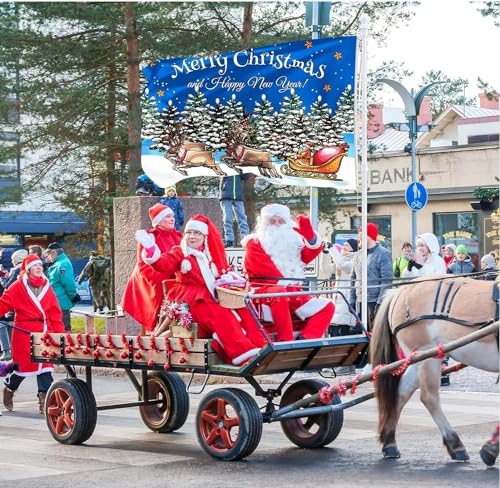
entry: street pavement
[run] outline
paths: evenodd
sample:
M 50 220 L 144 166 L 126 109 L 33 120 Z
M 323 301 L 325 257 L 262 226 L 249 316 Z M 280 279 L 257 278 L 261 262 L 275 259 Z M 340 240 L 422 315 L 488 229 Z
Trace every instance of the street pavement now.
M 254 392 L 248 384 L 211 384 L 200 394 L 190 394 L 191 408 L 187 422 L 179 431 L 169 434 L 154 434 L 142 422 L 137 408 L 100 411 L 95 432 L 84 446 L 68 446 L 57 443 L 51 436 L 41 415 L 37 414 L 35 379 L 27 379 L 15 396 L 15 412 L 4 412 L 0 420 L 0 486 L 7 488 L 49 487 L 54 488 L 121 487 L 174 488 L 195 487 L 254 487 L 258 486 L 287 487 L 298 485 L 309 487 L 349 486 L 364 487 L 499 487 L 498 459 L 494 468 L 486 468 L 477 453 L 498 422 L 498 394 L 497 375 L 468 368 L 452 376 L 451 386 L 442 389 L 442 401 L 444 412 L 461 437 L 471 457 L 470 463 L 452 462 L 442 445 L 440 433 L 416 394 L 404 410 L 398 433 L 398 444 L 403 454 L 400 460 L 383 460 L 376 438 L 377 411 L 374 399 L 346 410 L 343 428 L 338 438 L 326 448 L 311 450 L 300 449 L 291 444 L 281 430 L 279 423 L 265 424 L 262 439 L 255 452 L 242 461 L 234 462 L 217 461 L 208 456 L 198 444 L 194 425 L 196 409 L 201 398 L 212 389 L 230 386 Z M 134 391 L 128 379 L 118 376 L 94 376 L 93 387 L 99 405 L 136 400 Z M 364 384 L 357 390 L 361 394 L 371 391 L 371 385 Z M 57 373 L 56 379 L 64 378 L 64 374 Z

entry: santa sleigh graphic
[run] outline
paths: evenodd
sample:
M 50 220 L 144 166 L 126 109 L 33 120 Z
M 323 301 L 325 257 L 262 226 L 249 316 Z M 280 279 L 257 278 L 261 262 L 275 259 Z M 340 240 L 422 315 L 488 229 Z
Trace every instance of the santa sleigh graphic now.
M 281 166 L 281 171 L 288 176 L 293 176 L 317 178 L 336 179 L 343 159 L 347 153 L 350 145 L 345 142 L 335 146 L 325 146 L 314 152 L 311 146 L 306 143 L 305 149 L 299 152 L 295 156 L 288 159 L 288 165 Z
M 275 168 L 271 160 L 271 156 L 270 152 L 252 148 L 239 143 L 235 148 L 227 147 L 227 154 L 221 158 L 227 165 L 241 174 L 242 172 L 241 167 L 257 167 L 259 171 L 260 175 L 267 177 L 282 178 Z

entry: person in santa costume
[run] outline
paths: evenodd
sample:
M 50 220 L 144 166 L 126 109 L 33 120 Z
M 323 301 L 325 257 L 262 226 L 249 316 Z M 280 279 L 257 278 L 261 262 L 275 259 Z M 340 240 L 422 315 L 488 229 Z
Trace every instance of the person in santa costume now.
M 142 254 L 143 246 L 139 243 L 137 251 L 137 263 L 125 289 L 121 302 L 122 308 L 148 331 L 152 331 L 155 327 L 163 298 L 162 282 L 169 277 L 164 273 L 157 271 L 143 261 Z M 182 234 L 175 229 L 175 218 L 173 210 L 165 204 L 156 203 L 149 210 L 152 228 L 145 231 L 152 236 L 161 253 L 169 251 L 175 245 L 180 245 Z
M 242 243 L 245 248 L 244 266 L 255 293 L 277 293 L 302 291 L 302 283 L 305 277 L 304 265 L 310 262 L 322 252 L 322 244 L 307 215 L 298 215 L 296 219 L 297 226 L 293 227 L 289 208 L 279 204 L 271 204 L 262 208 L 255 234 L 251 234 Z M 294 340 L 292 318 L 297 318 L 304 322 L 297 339 L 310 339 L 322 337 L 330 324 L 335 308 L 333 302 L 323 297 L 300 296 L 265 299 L 261 302 L 265 318 L 272 321 L 276 329 L 278 342 Z
M 24 379 L 29 376 L 36 376 L 38 387 L 38 402 L 39 410 L 43 415 L 46 394 L 53 380 L 52 373 L 54 366 L 50 363 L 31 363 L 30 348 L 30 332 L 64 332 L 65 330 L 62 320 L 62 313 L 55 294 L 43 272 L 43 263 L 37 255 L 29 255 L 22 261 L 21 272 L 18 280 L 10 286 L 0 298 L 0 316 L 10 311 L 15 312 L 14 325 L 12 336 L 12 351 L 13 359 L 18 365 L 18 370 L 10 374 L 4 381 L 3 404 L 7 410 L 12 411 L 14 407 L 13 400 L 14 394 Z
M 187 302 L 194 323 L 198 323 L 198 337 L 203 338 L 214 338 L 213 346 L 224 360 L 236 365 L 241 365 L 255 355 L 265 343 L 263 336 L 246 308 L 233 311 L 222 307 L 218 304 L 215 287 L 216 279 L 226 272 L 229 268 L 221 236 L 216 226 L 205 216 L 199 214 L 192 217 L 185 226 L 183 238 L 179 246 L 175 246 L 168 252 L 161 252 L 152 234 L 141 231 L 136 231 L 136 238 L 143 248 L 142 257 L 145 263 L 151 264 L 154 269 L 170 277 L 175 276 L 176 282 L 169 291 L 168 299 L 178 303 Z

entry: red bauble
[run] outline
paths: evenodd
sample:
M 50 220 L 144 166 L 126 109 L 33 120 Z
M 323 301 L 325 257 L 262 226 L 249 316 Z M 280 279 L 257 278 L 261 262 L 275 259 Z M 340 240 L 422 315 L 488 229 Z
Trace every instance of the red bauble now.
M 148 364 L 148 367 L 154 367 L 155 363 L 154 360 L 150 359 L 147 364 Z
M 127 359 L 128 357 L 128 353 L 125 351 L 123 351 L 120 356 L 121 356 L 122 359 Z

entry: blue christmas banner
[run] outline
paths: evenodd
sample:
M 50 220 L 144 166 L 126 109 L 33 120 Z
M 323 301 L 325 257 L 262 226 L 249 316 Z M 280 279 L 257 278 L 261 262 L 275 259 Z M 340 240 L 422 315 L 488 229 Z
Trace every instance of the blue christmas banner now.
M 143 169 L 158 185 L 167 186 L 191 176 L 221 176 L 250 171 L 277 183 L 313 186 L 330 186 L 349 189 L 355 188 L 354 149 L 353 139 L 356 50 L 356 37 L 350 36 L 326 39 L 297 41 L 215 55 L 161 60 L 143 69 L 146 81 L 142 102 L 143 126 Z

